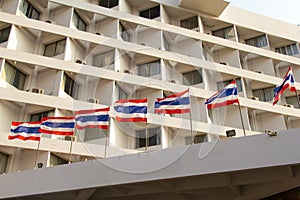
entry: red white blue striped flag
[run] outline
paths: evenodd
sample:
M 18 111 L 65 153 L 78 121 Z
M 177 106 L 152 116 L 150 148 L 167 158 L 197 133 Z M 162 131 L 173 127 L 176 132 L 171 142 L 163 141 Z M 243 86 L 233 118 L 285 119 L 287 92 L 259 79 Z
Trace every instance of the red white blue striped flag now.
M 147 122 L 147 98 L 143 98 L 145 99 L 129 99 L 131 100 L 125 99 L 116 101 L 114 105 L 114 109 L 116 114 L 116 120 L 120 122 Z
M 40 127 L 40 131 L 41 133 L 50 134 L 61 135 L 70 136 L 74 135 L 74 133 L 75 121 L 73 115 L 72 117 L 52 117 L 44 118 L 42 119 L 42 123 Z
M 274 98 L 273 105 L 274 105 L 279 101 L 280 97 L 285 90 L 289 88 L 291 92 L 297 92 L 294 83 L 295 83 L 294 78 L 291 67 L 290 66 L 286 74 L 283 79 L 282 83 L 274 89 Z
M 18 139 L 26 141 L 27 140 L 40 141 L 41 134 L 39 130 L 41 124 L 40 120 L 39 122 L 12 122 L 11 127 L 10 133 L 8 136 L 8 138 L 9 140 Z
M 235 103 L 239 103 L 238 96 L 238 91 L 236 86 L 236 82 L 237 81 L 233 80 L 222 90 L 216 93 L 212 96 L 210 98 L 206 99 L 205 104 L 207 105 L 207 109 L 218 108 L 218 107 L 230 105 Z
M 190 111 L 190 102 L 189 89 L 186 90 L 182 92 L 176 93 L 166 97 L 167 98 L 157 98 L 157 100 L 155 103 L 155 109 L 154 113 L 165 114 L 178 114 L 189 113 Z
M 107 130 L 109 127 L 109 115 L 110 107 L 105 108 L 90 110 L 80 110 L 75 112 L 75 116 L 76 128 L 80 130 L 87 128 L 98 128 Z

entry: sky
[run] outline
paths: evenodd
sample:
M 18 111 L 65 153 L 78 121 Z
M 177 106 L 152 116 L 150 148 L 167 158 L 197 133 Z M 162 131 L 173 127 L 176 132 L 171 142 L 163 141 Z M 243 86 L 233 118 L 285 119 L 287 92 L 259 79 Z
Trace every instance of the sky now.
M 230 5 L 236 7 L 241 8 L 246 10 L 264 15 L 287 22 L 293 24 L 297 25 L 300 24 L 300 0 L 225 0 L 231 3 L 230 4 Z

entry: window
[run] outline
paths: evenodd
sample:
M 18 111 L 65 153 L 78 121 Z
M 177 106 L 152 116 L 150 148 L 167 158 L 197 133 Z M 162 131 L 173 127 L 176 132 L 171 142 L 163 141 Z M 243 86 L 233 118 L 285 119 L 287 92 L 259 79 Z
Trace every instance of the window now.
M 205 134 L 203 135 L 197 135 L 193 137 L 193 140 L 194 144 L 207 142 L 207 135 Z M 189 145 L 192 144 L 192 138 L 190 135 L 189 137 L 185 137 L 185 145 Z
M 73 18 L 73 23 L 77 29 L 82 31 L 86 31 L 87 25 L 84 21 L 76 11 L 74 11 Z
M 60 54 L 63 54 L 65 50 L 66 40 L 67 39 L 62 39 L 64 40 L 61 40 L 45 45 L 44 56 L 51 57 L 53 57 Z
M 58 165 L 69 164 L 67 163 L 69 162 L 64 159 L 60 157 L 55 155 L 56 154 L 50 153 L 50 166 L 54 166 Z
M 117 0 L 100 0 L 99 3 L 100 6 L 108 8 L 112 8 L 113 7 L 118 6 L 119 1 Z
M 180 27 L 186 28 L 187 29 L 191 29 L 198 28 L 198 17 L 196 16 L 192 17 L 191 17 L 180 21 Z
M 6 28 L 5 28 L 1 30 L 0 31 L 0 43 L 2 43 L 8 41 L 9 36 L 11 28 L 11 26 Z
M 121 36 L 124 41 L 126 41 L 130 42 L 130 35 L 123 25 L 120 23 L 120 30 Z
M 293 44 L 284 46 L 277 48 L 275 48 L 275 52 L 282 53 L 280 54 L 290 55 L 290 56 L 299 54 L 298 48 L 296 43 Z
M 141 148 L 146 146 L 146 141 L 148 145 L 147 146 L 151 146 L 160 145 L 161 143 L 161 128 L 159 127 L 155 127 L 157 128 L 149 128 L 148 130 L 148 134 L 147 141 L 146 138 L 146 129 L 136 131 L 136 148 Z
M 118 85 L 116 83 L 116 94 L 117 96 L 116 97 L 118 100 L 123 99 L 127 99 L 128 98 L 128 94 Z
M 225 81 L 217 82 L 217 87 L 218 91 L 220 91 L 225 87 L 232 81 L 234 80 L 232 79 L 230 80 Z M 238 92 L 242 92 L 243 90 L 241 80 L 241 78 L 237 78 L 236 80 L 236 84 L 237 86 Z
M 141 76 L 145 77 L 149 77 L 160 74 L 161 72 L 160 60 L 156 60 L 156 61 L 151 62 L 140 65 L 138 65 L 138 75 Z
M 4 80 L 15 87 L 21 90 L 23 90 L 25 83 L 26 79 L 26 75 L 22 72 L 16 68 L 12 65 L 6 62 L 5 62 L 4 66 L 4 70 L 3 75 Z
M 286 97 L 286 103 L 292 105 L 296 108 L 299 108 L 298 99 L 297 101 L 297 96 L 292 96 L 290 97 Z
M 235 37 L 234 29 L 233 26 L 229 26 L 231 27 L 228 27 L 214 31 L 212 31 L 212 35 L 216 36 L 221 38 L 228 39 Z
M 260 101 L 268 102 L 273 100 L 274 92 L 275 87 L 270 87 L 266 88 L 255 90 L 252 91 L 253 95 L 253 96 L 258 97 Z
M 182 74 L 183 76 L 183 84 L 186 85 L 193 85 L 198 84 L 203 82 L 202 75 L 202 70 L 195 70 L 193 71 L 187 72 Z
M 164 47 L 166 51 L 170 51 L 171 49 L 170 44 L 166 38 L 165 35 L 163 35 L 163 39 Z
M 64 87 L 64 91 L 69 95 L 75 99 L 77 99 L 79 94 L 79 84 L 76 83 L 72 78 L 65 74 L 64 75 L 64 79 L 63 77 L 64 85 L 63 83 Z
M 107 130 L 100 129 L 96 128 L 86 128 L 84 141 L 88 141 L 98 139 L 105 138 L 107 134 Z
M 94 56 L 93 59 L 93 65 L 99 67 L 104 67 L 114 64 L 115 58 L 115 50 L 110 50 L 112 51 L 108 51 Z
M 26 16 L 29 18 L 38 20 L 40 15 L 40 12 L 30 3 L 26 0 L 22 0 L 20 4 L 20 9 L 24 14 Z
M 5 154 L 0 152 L 0 174 L 2 174 L 6 172 L 6 169 L 8 161 L 9 156 Z
M 245 40 L 246 44 L 257 47 L 263 47 L 268 45 L 267 42 L 266 36 L 265 35 L 261 35 L 263 36 L 260 36 L 253 38 Z
M 160 16 L 160 5 L 154 7 L 141 11 L 140 12 L 140 16 L 148 19 L 152 19 L 156 18 Z
M 32 122 L 41 121 L 43 117 L 44 118 L 46 117 L 53 116 L 54 114 L 54 110 L 49 110 L 51 111 L 46 111 L 38 113 L 32 114 L 30 114 L 30 122 Z

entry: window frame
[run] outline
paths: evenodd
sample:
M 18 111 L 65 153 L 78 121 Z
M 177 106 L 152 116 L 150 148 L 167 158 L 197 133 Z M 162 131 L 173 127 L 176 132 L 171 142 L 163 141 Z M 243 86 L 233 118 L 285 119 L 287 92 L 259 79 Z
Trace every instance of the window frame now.
M 6 173 L 7 168 L 9 160 L 9 155 L 6 154 L 2 152 L 0 152 L 0 174 Z
M 255 37 L 247 39 L 245 41 L 246 44 L 252 46 L 260 48 L 262 47 L 266 47 L 270 44 L 268 44 L 267 36 L 265 34 Z M 265 38 L 262 41 L 258 39 L 263 38 Z
M 115 7 L 119 5 L 119 0 L 99 0 L 99 4 L 98 5 L 102 7 L 111 8 Z M 105 3 L 101 5 L 101 2 L 103 2 Z M 107 4 L 108 5 L 105 4 L 106 2 Z
M 131 38 L 131 36 L 128 31 L 122 23 L 119 23 L 120 34 L 121 38 L 125 41 L 130 42 Z
M 8 62 L 5 62 L 4 65 L 4 72 L 1 73 L 7 73 L 8 70 L 7 67 L 10 67 L 12 72 L 13 72 L 13 76 L 11 76 L 11 80 L 8 80 L 6 74 L 4 78 L 4 79 L 6 82 L 20 90 L 23 90 L 25 86 L 27 77 L 27 74 L 26 74 L 13 65 Z M 18 79 L 17 81 L 16 79 L 16 75 Z
M 180 20 L 180 27 L 188 29 L 190 29 L 190 30 L 195 28 L 199 28 L 199 20 L 197 15 L 194 16 Z M 192 25 L 192 20 L 193 20 L 196 19 L 197 23 L 198 24 Z M 185 24 L 186 23 L 188 24 Z
M 275 48 L 275 52 L 286 55 L 291 56 L 298 55 L 299 53 L 299 51 L 297 43 L 293 43 L 293 44 L 286 45 Z M 289 52 L 290 49 L 290 54 Z
M 139 76 L 148 77 L 152 77 L 158 75 L 162 74 L 161 73 L 161 63 L 160 59 L 153 61 L 137 65 L 138 67 L 138 74 Z M 142 70 L 143 68 L 145 73 L 142 73 Z M 151 69 L 152 67 L 152 71 Z M 155 67 L 157 68 L 154 68 Z
M 275 86 L 270 86 L 272 87 L 268 87 L 259 89 L 252 90 L 253 97 L 254 96 L 255 96 L 259 98 L 259 101 L 268 102 L 269 102 L 273 101 L 274 93 Z M 263 92 L 263 98 L 264 96 L 263 100 L 262 97 L 261 99 L 262 95 L 258 95 L 254 93 L 258 92 L 261 91 Z M 272 95 L 266 95 L 266 93 L 267 91 L 265 90 L 270 90 Z M 270 98 L 265 98 L 269 96 L 270 96 Z
M 230 39 L 235 37 L 234 28 L 234 26 L 232 25 L 224 28 L 223 28 L 213 31 L 212 30 L 212 35 L 218 37 L 225 39 Z M 232 31 L 233 31 L 234 35 L 232 35 L 228 34 Z
M 45 45 L 43 56 L 50 57 L 54 57 L 58 55 L 64 54 L 65 53 L 66 43 L 66 38 L 59 40 L 56 41 Z M 63 43 L 63 51 L 61 51 L 58 49 L 58 45 L 59 46 L 62 41 Z M 51 46 L 53 46 L 54 44 L 54 49 L 55 50 L 51 51 Z M 49 47 L 49 55 L 47 51 L 47 50 Z
M 20 4 L 19 9 L 25 16 L 31 19 L 39 20 L 41 13 L 30 1 L 26 0 L 22 0 Z M 34 11 L 36 15 L 37 13 L 37 17 L 34 17 L 34 13 L 33 13 Z
M 160 11 L 160 5 L 159 5 L 149 8 L 139 11 L 139 16 L 147 19 L 154 19 L 161 16 Z
M 135 135 L 136 149 L 142 148 L 146 147 L 146 141 L 147 141 L 148 147 L 152 146 L 156 146 L 161 145 L 161 137 L 162 132 L 161 127 L 155 127 L 151 128 L 148 128 L 148 135 L 147 140 L 146 138 L 146 133 L 147 129 L 145 129 L 135 130 Z M 154 131 L 152 134 L 151 131 Z
M 0 43 L 3 43 L 8 41 L 11 29 L 11 26 L 7 26 L 9 27 L 6 27 L 0 30 Z M 6 34 L 4 38 L 2 36 L 4 32 Z
M 194 70 L 187 72 L 182 73 L 182 81 L 184 85 L 195 85 L 203 83 L 203 80 L 202 69 L 196 69 L 198 70 Z M 199 75 L 200 79 L 200 81 L 198 82 L 193 80 L 196 78 L 195 75 L 195 74 Z M 191 75 L 192 77 L 191 76 L 192 80 L 192 83 L 190 83 L 187 77 L 187 76 Z
M 43 119 L 41 118 L 48 117 L 49 117 L 52 112 L 54 116 L 54 114 L 55 110 L 53 109 L 49 110 L 36 113 L 31 113 L 29 116 L 29 121 L 32 122 L 40 121 Z
M 64 78 L 63 76 L 64 82 L 63 80 L 64 84 L 64 92 L 68 94 L 70 96 L 75 99 L 78 99 L 79 95 L 80 85 L 68 75 L 69 74 L 64 73 Z M 65 86 L 68 84 L 68 87 Z
M 74 25 L 78 30 L 85 31 L 87 30 L 87 24 L 75 9 L 74 11 L 72 20 Z M 80 25 L 84 25 L 84 28 L 81 28 Z
M 113 50 L 109 50 L 98 54 L 95 54 L 93 57 L 93 66 L 100 67 L 107 67 L 115 64 L 115 56 L 116 54 L 115 49 L 111 49 Z M 99 65 L 97 64 L 95 60 L 97 59 L 98 58 L 98 60 L 96 61 L 100 60 Z M 107 58 L 111 59 L 110 60 L 106 61 Z M 108 62 L 108 61 L 112 61 L 108 63 L 108 64 L 104 62 Z M 108 56 L 110 57 L 104 57 L 106 56 L 108 55 L 110 55 Z M 101 58 L 102 56 L 104 58 Z M 108 54 L 113 54 L 111 55 Z M 101 57 L 99 58 L 97 57 Z

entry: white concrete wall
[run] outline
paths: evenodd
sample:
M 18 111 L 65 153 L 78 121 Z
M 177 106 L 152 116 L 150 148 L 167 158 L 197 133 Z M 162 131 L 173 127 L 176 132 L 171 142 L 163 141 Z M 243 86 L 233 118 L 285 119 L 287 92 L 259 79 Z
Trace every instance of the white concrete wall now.
M 218 63 L 226 63 L 230 66 L 240 68 L 241 66 L 239 56 L 239 51 L 237 50 L 227 48 L 223 48 L 214 52 L 214 61 Z
M 259 71 L 263 73 L 268 75 L 275 76 L 274 66 L 272 60 L 267 58 L 261 57 L 257 57 L 257 58 L 249 60 L 248 59 L 248 64 L 249 70 L 254 71 Z
M 8 1 L 2 1 L 1 4 L 1 10 L 2 12 L 6 12 L 12 14 L 16 14 L 18 10 L 19 6 L 19 0 L 10 0 Z

